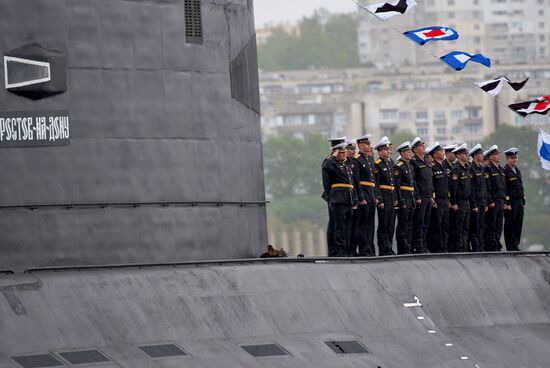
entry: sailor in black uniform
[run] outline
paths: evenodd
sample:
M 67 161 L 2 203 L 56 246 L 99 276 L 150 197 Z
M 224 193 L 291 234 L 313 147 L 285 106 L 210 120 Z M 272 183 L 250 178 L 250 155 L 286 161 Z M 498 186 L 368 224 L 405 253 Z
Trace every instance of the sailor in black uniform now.
M 504 169 L 506 184 L 506 201 L 504 214 L 505 218 L 504 229 L 505 243 L 507 251 L 520 251 L 519 246 L 521 242 L 521 237 L 523 224 L 525 201 L 522 173 L 517 166 L 519 150 L 516 148 L 512 148 L 504 152 L 507 158 L 507 164 Z
M 433 162 L 431 166 L 433 174 L 434 193 L 433 195 L 435 202 L 432 207 L 432 212 L 430 226 L 428 232 L 428 250 L 433 253 L 443 253 L 447 252 L 448 246 L 449 218 L 449 210 L 450 206 L 449 197 L 449 180 L 444 166 L 445 160 L 445 152 L 443 147 L 437 141 L 428 153 L 433 157 Z
M 397 204 L 393 174 L 394 165 L 391 159 L 392 150 L 391 143 L 387 137 L 383 137 L 375 147 L 379 154 L 379 158 L 375 162 L 375 179 L 379 189 L 378 206 L 378 222 L 377 239 L 380 256 L 386 256 L 396 254 L 392 251 L 395 221 L 395 207 Z
M 378 195 L 378 189 L 375 183 L 373 151 L 370 140 L 371 135 L 369 134 L 357 138 L 356 140 L 359 151 L 357 159 L 359 170 L 359 180 L 364 200 L 363 204 L 360 203 L 357 210 L 357 216 L 356 239 L 358 247 L 358 257 L 370 257 L 376 255 L 374 244 L 375 222 L 376 206 Z
M 486 223 L 487 239 L 488 243 L 485 243 L 485 251 L 502 251 L 502 245 L 500 241 L 502 235 L 503 227 L 504 204 L 506 193 L 506 181 L 503 168 L 499 165 L 500 161 L 498 146 L 494 145 L 487 151 L 487 155 L 490 161 L 485 170 L 488 177 L 488 208 Z
M 359 205 L 365 205 L 366 203 L 363 197 L 360 184 L 354 187 L 354 203 L 358 204 L 353 207 L 352 216 L 352 220 L 347 225 L 347 232 L 349 240 L 349 246 L 345 253 L 345 257 L 353 257 L 357 255 L 357 239 L 356 234 L 358 218 L 358 211 Z M 351 168 L 356 182 L 359 183 L 359 164 L 356 156 L 357 148 L 355 140 L 348 140 L 345 142 L 347 145 L 346 164 Z
M 425 148 L 425 143 L 417 136 L 411 143 L 411 147 L 414 155 L 410 163 L 413 168 L 414 176 L 416 184 L 416 188 L 419 198 L 416 202 L 416 206 L 414 215 L 413 236 L 413 246 L 412 253 L 428 253 L 426 242 L 428 226 L 429 226 L 431 209 L 433 202 L 433 171 L 424 160 Z
M 413 233 L 412 233 L 414 217 L 414 211 L 418 197 L 415 191 L 415 182 L 412 169 L 410 162 L 413 154 L 410 146 L 411 142 L 407 141 L 398 146 L 397 150 L 400 154 L 400 158 L 396 162 L 394 169 L 394 180 L 398 202 L 396 238 L 398 255 L 411 254 L 412 239 Z
M 327 229 L 327 238 L 328 256 L 332 257 L 336 256 L 336 248 L 334 244 L 333 236 L 334 230 L 334 222 L 332 218 L 332 212 L 330 209 L 329 199 L 329 195 L 325 190 L 322 195 L 322 197 L 328 204 L 328 215 L 329 219 Z M 332 149 L 332 153 L 323 160 L 322 167 L 322 172 L 324 173 L 326 166 L 327 168 L 332 165 L 331 160 L 336 154 L 334 149 Z M 332 147 L 345 142 L 347 138 L 345 137 L 341 137 L 339 138 L 330 138 L 329 141 Z
M 458 146 L 457 144 L 453 144 L 444 147 L 445 153 L 445 159 L 442 164 L 448 180 L 448 185 L 449 183 L 452 169 L 456 160 L 456 156 L 453 152 Z M 453 225 L 454 216 L 454 212 L 449 210 L 449 216 L 447 220 L 447 226 L 442 227 L 443 235 L 442 233 L 443 243 L 446 245 L 447 251 L 449 247 L 449 243 L 450 229 Z
M 484 153 L 481 145 L 479 144 L 470 150 L 470 155 L 473 159 L 469 169 L 472 180 L 472 195 L 475 208 L 472 209 L 470 215 L 470 231 L 469 238 L 470 250 L 473 252 L 484 252 L 484 240 L 483 233 L 485 225 L 485 214 L 488 209 L 487 196 L 487 183 L 485 170 L 483 165 Z
M 456 162 L 456 156 L 453 152 L 458 146 L 457 144 L 453 144 L 444 147 L 445 153 L 445 159 L 443 162 L 443 166 L 448 177 L 450 178 L 450 174 L 455 162 Z
M 468 152 L 467 145 L 464 144 L 453 151 L 457 156 L 457 162 L 455 163 L 451 172 L 450 189 L 450 194 L 451 210 L 454 214 L 453 219 L 454 223 L 451 226 L 451 230 L 449 242 L 449 252 L 465 252 L 467 247 L 469 228 L 469 217 L 472 206 L 472 194 L 471 177 L 468 168 Z

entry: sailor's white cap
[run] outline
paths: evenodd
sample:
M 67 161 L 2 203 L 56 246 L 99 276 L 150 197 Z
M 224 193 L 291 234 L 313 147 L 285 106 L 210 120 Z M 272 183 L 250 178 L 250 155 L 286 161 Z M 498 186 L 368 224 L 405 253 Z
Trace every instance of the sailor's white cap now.
M 331 144 L 331 146 L 335 146 L 341 143 L 344 143 L 347 139 L 347 137 L 343 136 L 345 137 L 333 138 L 329 138 L 328 140 Z
M 388 137 L 385 136 L 380 139 L 380 140 L 374 148 L 374 149 L 379 150 L 383 148 L 391 146 L 391 143 Z
M 499 149 L 498 145 L 494 145 L 486 151 L 486 155 L 489 156 L 491 156 L 493 154 L 498 153 Z
M 373 136 L 371 134 L 368 134 L 364 135 L 355 139 L 357 143 L 370 142 L 370 138 Z
M 459 146 L 456 144 L 453 144 L 443 147 L 446 152 L 451 152 Z
M 477 144 L 469 151 L 469 155 L 473 157 L 474 156 L 480 153 L 484 153 L 481 144 Z
M 355 147 L 356 141 L 353 139 L 349 139 L 351 140 L 346 140 L 345 142 L 348 147 L 353 147 L 351 146 Z
M 464 143 L 453 150 L 453 153 L 457 154 L 461 153 L 468 152 L 467 144 L 465 143 Z
M 347 143 L 343 142 L 345 143 L 340 143 L 334 146 L 332 146 L 332 150 L 347 151 Z
M 444 150 L 444 149 L 439 142 L 435 142 L 433 146 L 427 150 L 427 153 L 431 155 L 432 155 L 436 152 L 440 150 Z
M 401 153 L 403 150 L 410 149 L 411 147 L 411 142 L 409 141 L 405 141 L 407 142 L 404 142 L 400 145 L 398 146 L 396 150 Z
M 421 144 L 425 144 L 420 137 L 416 137 L 411 143 L 410 146 L 411 148 L 415 148 L 417 146 Z
M 520 150 L 517 148 L 513 147 L 505 151 L 504 154 L 507 156 L 514 156 L 518 155 Z

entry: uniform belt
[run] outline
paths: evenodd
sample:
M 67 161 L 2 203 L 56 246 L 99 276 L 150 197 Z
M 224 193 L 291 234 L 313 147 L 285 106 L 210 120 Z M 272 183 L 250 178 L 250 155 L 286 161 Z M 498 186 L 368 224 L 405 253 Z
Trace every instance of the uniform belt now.
M 338 188 L 345 188 L 350 189 L 350 190 L 354 188 L 354 186 L 349 184 L 333 184 L 331 188 L 333 189 Z
M 414 190 L 414 187 L 405 186 L 401 186 L 400 189 L 402 190 L 414 192 L 415 188 Z
M 394 186 L 382 185 L 380 185 L 379 188 L 381 189 L 393 191 L 395 190 Z
M 362 181 L 359 183 L 363 186 L 375 187 L 375 183 L 366 181 Z

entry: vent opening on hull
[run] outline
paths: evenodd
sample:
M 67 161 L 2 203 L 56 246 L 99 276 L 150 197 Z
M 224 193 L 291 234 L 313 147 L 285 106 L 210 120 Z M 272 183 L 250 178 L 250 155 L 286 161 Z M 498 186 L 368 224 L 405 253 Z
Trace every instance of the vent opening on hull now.
M 325 341 L 326 345 L 330 347 L 336 354 L 365 354 L 370 352 L 366 348 L 357 341 Z
M 58 353 L 60 356 L 71 364 L 76 365 L 82 364 L 101 363 L 110 361 L 106 356 L 99 351 L 94 349 L 86 350 L 66 352 Z
M 52 367 L 63 366 L 63 363 L 50 354 L 40 354 L 38 355 L 34 355 L 20 356 L 12 357 L 12 359 L 24 368 L 39 368 Z
M 287 351 L 280 346 L 276 344 L 263 344 L 259 345 L 251 345 L 241 346 L 244 350 L 250 354 L 255 357 L 259 357 L 278 356 L 291 355 Z
M 150 357 L 155 359 L 158 358 L 163 358 L 184 356 L 189 355 L 175 344 L 162 344 L 160 345 L 156 345 L 142 346 L 138 347 Z
M 202 16 L 201 11 L 201 0 L 185 0 L 184 4 L 185 14 L 185 29 L 186 43 L 201 44 L 203 43 Z

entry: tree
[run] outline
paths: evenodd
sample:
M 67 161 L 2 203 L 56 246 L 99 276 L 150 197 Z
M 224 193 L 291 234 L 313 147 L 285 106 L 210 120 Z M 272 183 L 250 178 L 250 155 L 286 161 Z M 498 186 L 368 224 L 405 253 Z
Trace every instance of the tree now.
M 529 127 L 523 127 L 519 128 L 505 125 L 500 127 L 483 141 L 484 148 L 488 148 L 497 143 L 502 151 L 515 146 L 520 150 L 520 160 L 519 165 L 524 177 L 524 185 L 526 196 L 526 203 L 523 238 L 523 242 L 527 245 L 542 244 L 548 248 L 550 244 L 548 240 L 550 236 L 550 173 L 542 169 L 537 151 L 537 138 L 538 132 Z M 507 162 L 500 163 L 504 166 Z
M 323 9 L 319 9 L 310 17 L 305 17 L 300 21 L 296 32 L 288 32 L 282 27 L 275 28 L 265 44 L 258 46 L 259 68 L 268 71 L 281 70 L 296 70 L 314 68 L 347 68 L 360 66 L 357 44 L 357 26 L 354 14 L 331 14 Z
M 312 224 L 322 225 L 326 224 L 326 205 L 321 198 L 322 190 L 321 165 L 322 161 L 329 153 L 329 143 L 320 135 L 307 135 L 304 140 L 288 136 L 283 136 L 269 139 L 264 144 L 264 169 L 267 193 L 272 203 L 269 207 L 270 215 L 276 216 L 280 221 L 288 225 L 292 225 L 300 221 L 306 221 Z
M 412 141 L 415 137 L 415 135 L 412 131 L 408 130 L 400 130 L 395 133 L 395 134 L 390 137 L 389 137 L 394 147 L 401 145 L 401 143 L 408 141 Z

